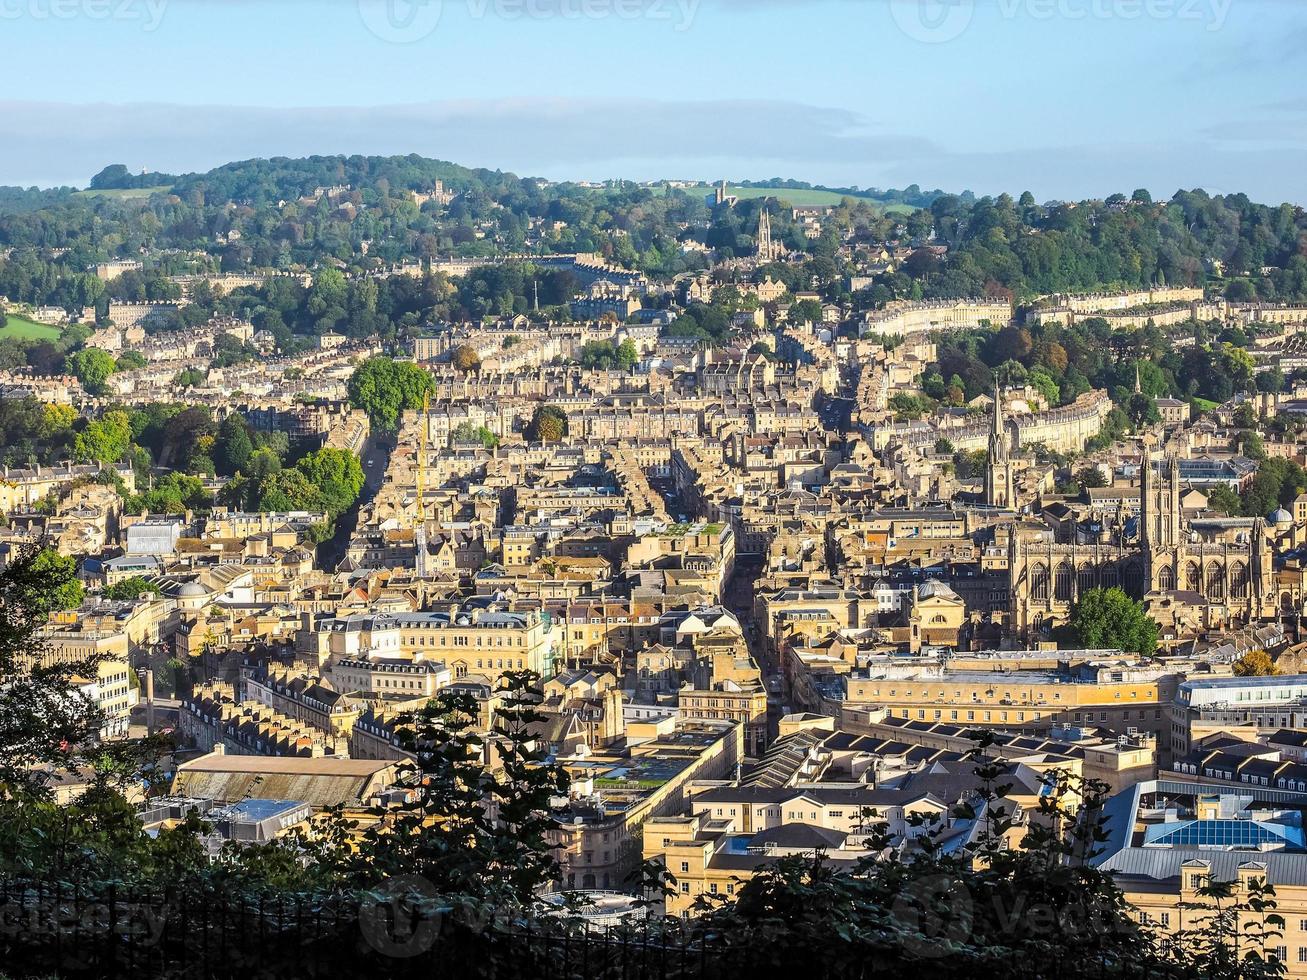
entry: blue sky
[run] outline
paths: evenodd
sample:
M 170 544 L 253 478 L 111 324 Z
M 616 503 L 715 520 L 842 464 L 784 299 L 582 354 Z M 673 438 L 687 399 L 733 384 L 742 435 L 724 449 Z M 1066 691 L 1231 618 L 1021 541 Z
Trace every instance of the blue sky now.
M 0 0 L 6 86 L 0 93 L 0 184 L 81 184 L 107 162 L 167 171 L 195 170 L 250 156 L 410 152 L 552 178 L 790 177 L 837 185 L 969 188 L 981 193 L 1031 190 L 1042 200 L 1203 186 L 1215 192 L 1245 191 L 1258 200 L 1307 203 L 1307 3 L 1302 0 L 418 0 L 164 0 Z

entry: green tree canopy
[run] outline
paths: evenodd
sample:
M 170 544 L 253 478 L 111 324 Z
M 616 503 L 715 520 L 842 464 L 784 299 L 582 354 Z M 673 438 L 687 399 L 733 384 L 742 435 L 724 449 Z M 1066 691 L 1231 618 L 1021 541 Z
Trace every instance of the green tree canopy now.
M 156 596 L 162 595 L 160 587 L 156 584 L 142 576 L 131 576 L 120 580 L 104 590 L 104 597 L 113 600 L 133 600 L 146 593 L 151 593 Z
M 355 407 L 367 413 L 374 428 L 389 433 L 396 431 L 402 411 L 421 409 L 424 395 L 432 391 L 433 385 L 430 374 L 415 364 L 395 361 L 389 358 L 378 356 L 365 360 L 355 371 L 348 382 L 349 401 Z
M 116 362 L 110 354 L 97 348 L 84 348 L 67 358 L 67 369 L 79 380 L 86 391 L 93 395 L 104 394 L 107 379 L 115 370 Z
M 535 442 L 558 442 L 567 434 L 568 419 L 566 414 L 561 408 L 551 405 L 539 405 L 534 413 L 526 433 L 528 440 Z
M 101 419 L 88 423 L 85 429 L 75 437 L 74 454 L 78 460 L 108 465 L 121 459 L 126 455 L 131 443 L 132 436 L 130 417 L 124 411 L 114 410 L 106 413 Z
M 1129 597 L 1121 588 L 1106 589 L 1094 588 L 1083 593 L 1073 609 L 1068 630 L 1073 641 L 1082 649 L 1117 649 L 1146 656 L 1152 656 L 1157 649 L 1158 625 L 1144 613 L 1142 605 Z

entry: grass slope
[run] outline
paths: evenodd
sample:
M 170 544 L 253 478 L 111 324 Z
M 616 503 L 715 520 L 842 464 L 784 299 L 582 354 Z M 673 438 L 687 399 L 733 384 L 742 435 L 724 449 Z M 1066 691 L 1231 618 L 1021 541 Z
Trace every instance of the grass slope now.
M 728 186 L 728 193 L 742 200 L 755 199 L 761 197 L 772 197 L 794 206 L 832 206 L 840 204 L 846 196 L 855 201 L 864 201 L 876 209 L 886 213 L 912 213 L 913 208 L 900 204 L 886 204 L 867 198 L 852 196 L 826 190 Z
M 0 328 L 0 338 L 12 338 L 22 340 L 48 340 L 52 341 L 58 338 L 60 334 L 60 328 L 18 317 L 13 314 L 8 314 L 6 324 Z
M 144 199 L 154 194 L 170 190 L 170 184 L 155 187 L 123 189 L 101 189 L 93 190 L 89 189 L 75 192 L 74 196 L 81 197 L 103 197 L 121 200 L 134 199 Z

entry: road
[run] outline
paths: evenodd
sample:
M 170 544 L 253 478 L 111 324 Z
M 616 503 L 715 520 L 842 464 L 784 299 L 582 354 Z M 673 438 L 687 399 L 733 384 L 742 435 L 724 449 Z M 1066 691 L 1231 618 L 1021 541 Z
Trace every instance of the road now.
M 324 569 L 333 571 L 344 557 L 351 537 L 357 524 L 360 508 L 374 498 L 384 482 L 390 455 L 390 441 L 385 437 L 369 438 L 361 456 L 365 479 L 365 483 L 359 498 L 352 507 L 338 518 L 334 535 L 317 548 L 317 564 Z

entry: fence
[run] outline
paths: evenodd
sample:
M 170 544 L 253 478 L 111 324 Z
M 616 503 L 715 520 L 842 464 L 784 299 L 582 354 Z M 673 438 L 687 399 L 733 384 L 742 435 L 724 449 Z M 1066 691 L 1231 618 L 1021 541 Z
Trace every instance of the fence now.
M 963 956 L 923 937 L 915 952 L 860 947 L 834 922 L 828 939 L 796 948 L 786 935 L 733 937 L 682 926 L 678 919 L 648 920 L 613 929 L 587 928 L 562 919 L 505 917 L 443 905 L 408 892 L 292 894 L 206 887 L 140 891 L 120 886 L 87 888 L 30 881 L 0 880 L 0 977 L 66 977 L 72 979 L 130 976 L 134 980 L 356 977 L 533 980 L 701 980 L 723 976 L 753 980 L 777 976 L 802 980 L 874 980 L 919 974 L 942 980 L 994 973 L 1010 980 L 1056 976 L 1063 980 L 1191 980 L 1201 975 L 1152 963 L 1123 962 L 1107 952 L 1054 963 L 1055 953 L 987 960 L 982 949 Z
M 333 977 L 505 977 L 514 980 L 690 980 L 723 975 L 728 949 L 703 941 L 645 922 L 638 928 L 615 930 L 578 927 L 558 919 L 501 918 L 393 895 L 372 893 L 298 894 L 199 890 L 137 891 L 117 885 L 89 891 L 79 886 L 0 880 L 0 976 L 186 978 Z

